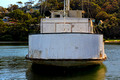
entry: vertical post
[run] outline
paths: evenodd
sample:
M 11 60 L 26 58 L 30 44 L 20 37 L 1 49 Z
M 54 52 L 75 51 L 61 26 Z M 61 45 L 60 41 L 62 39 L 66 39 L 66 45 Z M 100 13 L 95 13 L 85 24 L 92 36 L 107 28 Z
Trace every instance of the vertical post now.
M 65 22 L 66 12 L 65 14 L 66 8 L 66 1 L 64 0 L 64 28 L 65 26 Z
M 68 10 L 70 10 L 70 0 L 68 0 Z

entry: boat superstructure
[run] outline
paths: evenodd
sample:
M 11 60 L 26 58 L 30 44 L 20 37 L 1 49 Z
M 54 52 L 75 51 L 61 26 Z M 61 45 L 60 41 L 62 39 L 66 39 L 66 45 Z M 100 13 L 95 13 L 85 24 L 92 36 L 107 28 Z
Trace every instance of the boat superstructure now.
M 88 18 L 82 18 L 82 16 L 84 13 L 84 11 L 82 10 L 69 10 L 69 5 L 67 5 L 71 2 L 68 0 L 66 0 L 66 4 L 67 6 L 66 10 L 57 10 L 51 11 L 51 18 L 45 18 L 41 19 L 40 34 L 37 34 L 29 35 L 29 52 L 26 58 L 32 60 L 33 62 L 33 63 L 45 65 L 60 66 L 73 66 L 90 65 L 101 64 L 106 58 L 106 53 L 105 55 L 104 48 L 103 35 L 101 34 L 94 34 L 93 31 L 93 26 L 92 19 Z

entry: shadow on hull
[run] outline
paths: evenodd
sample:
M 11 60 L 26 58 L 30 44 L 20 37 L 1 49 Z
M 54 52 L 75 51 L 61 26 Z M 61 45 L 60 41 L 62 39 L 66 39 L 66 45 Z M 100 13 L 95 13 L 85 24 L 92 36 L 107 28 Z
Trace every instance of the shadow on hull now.
M 47 66 L 33 64 L 27 71 L 26 74 L 27 79 L 30 80 L 39 80 L 37 79 L 46 80 L 89 80 L 87 79 L 92 80 L 104 80 L 105 78 L 106 68 L 104 64 L 91 66 L 81 67 L 63 67 Z

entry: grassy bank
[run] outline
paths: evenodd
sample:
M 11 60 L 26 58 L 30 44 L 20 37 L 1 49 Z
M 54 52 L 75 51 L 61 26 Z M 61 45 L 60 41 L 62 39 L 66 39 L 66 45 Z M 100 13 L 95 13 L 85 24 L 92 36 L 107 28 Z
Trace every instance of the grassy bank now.
M 120 43 L 120 39 L 112 39 L 110 40 L 105 40 L 105 43 Z

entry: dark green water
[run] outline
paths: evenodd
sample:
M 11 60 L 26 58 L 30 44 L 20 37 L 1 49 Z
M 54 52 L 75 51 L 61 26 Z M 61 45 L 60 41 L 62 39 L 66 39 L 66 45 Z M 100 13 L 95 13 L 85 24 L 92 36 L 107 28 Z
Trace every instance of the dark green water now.
M 50 68 L 42 67 L 38 70 L 35 70 L 35 68 L 32 68 L 30 67 L 34 67 L 29 60 L 27 60 L 24 58 L 28 52 L 28 46 L 25 44 L 18 44 L 14 43 L 10 44 L 11 43 L 5 44 L 1 43 L 0 46 L 0 80 L 15 80 L 13 79 L 18 80 L 120 80 L 120 45 L 114 44 L 106 44 L 105 47 L 105 51 L 108 57 L 108 59 L 99 66 L 94 66 L 83 68 L 74 68 L 70 69 L 66 68 L 65 69 L 61 68 Z

